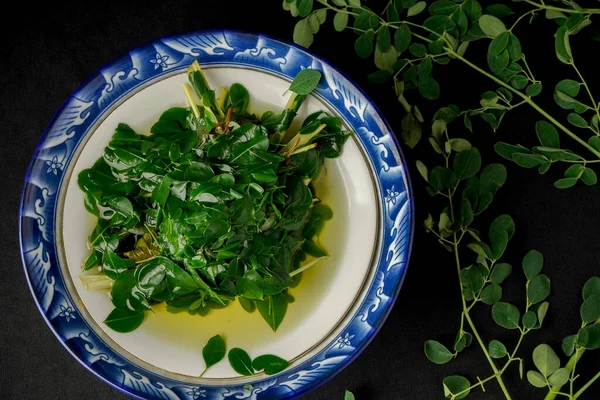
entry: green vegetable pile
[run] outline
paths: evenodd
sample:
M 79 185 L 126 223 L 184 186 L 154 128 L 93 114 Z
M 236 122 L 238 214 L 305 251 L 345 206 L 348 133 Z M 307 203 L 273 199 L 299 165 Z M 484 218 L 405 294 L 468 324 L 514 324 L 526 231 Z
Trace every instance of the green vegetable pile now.
M 241 84 L 233 84 L 218 100 L 209 86 L 199 65 L 196 61 L 188 70 L 189 85 L 183 85 L 191 107 L 167 109 L 151 128 L 150 135 L 140 135 L 125 124 L 119 124 L 102 157 L 78 175 L 78 184 L 85 194 L 85 208 L 99 219 L 89 239 L 91 254 L 85 261 L 82 279 L 89 288 L 110 287 L 114 309 L 104 322 L 117 332 L 130 332 L 144 321 L 144 312 L 156 304 L 166 302 L 168 311 L 205 315 L 211 309 L 224 308 L 237 297 L 244 308 L 250 312 L 256 308 L 275 332 L 293 299 L 286 291 L 300 283 L 302 271 L 327 256 L 316 240 L 326 221 L 333 217 L 331 209 L 320 202 L 312 182 L 318 177 L 326 158 L 338 158 L 350 133 L 343 130 L 342 121 L 323 112 L 317 112 L 307 117 L 298 132 L 290 128 L 296 114 L 309 93 L 316 88 L 321 76 L 318 71 L 307 69 L 298 74 L 290 88 L 292 95 L 285 109 L 280 113 L 266 112 L 259 117 L 249 112 L 250 95 Z

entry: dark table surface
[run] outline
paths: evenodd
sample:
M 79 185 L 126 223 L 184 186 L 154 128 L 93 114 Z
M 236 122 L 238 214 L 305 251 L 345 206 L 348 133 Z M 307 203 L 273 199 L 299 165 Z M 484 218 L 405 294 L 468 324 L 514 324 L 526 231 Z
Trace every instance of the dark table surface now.
M 4 321 L 0 330 L 0 399 L 123 399 L 127 397 L 97 379 L 68 354 L 46 326 L 29 293 L 20 261 L 17 226 L 19 198 L 26 169 L 39 137 L 57 109 L 85 79 L 107 63 L 137 45 L 168 35 L 203 29 L 224 28 L 261 32 L 290 41 L 295 20 L 280 8 L 280 1 L 162 1 L 94 2 L 68 2 L 14 3 L 17 12 L 4 17 L 16 20 L 18 28 L 5 32 L 0 61 L 1 112 L 0 177 L 2 195 L 0 245 L 3 252 L 0 303 Z M 305 399 L 341 399 L 346 388 L 355 392 L 357 399 L 443 399 L 441 380 L 447 375 L 464 374 L 473 380 L 490 375 L 489 367 L 478 348 L 472 346 L 451 364 L 440 366 L 430 363 L 423 354 L 423 341 L 433 338 L 450 344 L 459 324 L 460 302 L 454 264 L 450 254 L 439 247 L 434 239 L 422 231 L 421 222 L 430 210 L 439 212 L 439 205 L 426 196 L 413 164 L 416 159 L 429 160 L 430 152 L 425 143 L 413 151 L 404 150 L 413 177 L 417 215 L 417 228 L 408 276 L 394 308 L 379 334 L 362 354 L 331 381 L 308 394 Z M 509 212 L 516 222 L 517 232 L 504 259 L 518 267 L 522 256 L 532 247 L 545 254 L 545 271 L 553 281 L 550 311 L 543 329 L 526 337 L 520 354 L 526 359 L 525 370 L 532 369 L 531 352 L 538 343 L 548 342 L 559 352 L 561 339 L 579 328 L 580 289 L 590 275 L 600 275 L 600 247 L 598 243 L 600 224 L 600 185 L 560 191 L 553 188 L 553 182 L 561 176 L 558 169 L 540 177 L 536 172 L 507 165 L 509 178 L 487 215 L 478 222 L 487 224 L 490 217 Z M 373 70 L 372 61 L 359 59 L 353 52 L 354 35 L 350 32 L 336 33 L 328 22 L 321 30 L 312 49 L 354 79 L 381 108 L 385 116 L 398 131 L 403 113 L 388 86 L 371 84 L 365 77 Z M 521 29 L 526 54 L 538 78 L 550 87 L 572 71 L 554 61 L 553 23 L 539 20 L 533 27 Z M 437 108 L 451 102 L 465 107 L 475 104 L 481 91 L 494 88 L 486 80 L 458 66 L 451 65 L 436 72 L 444 94 L 438 102 L 423 102 L 422 109 L 428 119 Z M 500 133 L 493 134 L 485 125 L 475 122 L 476 133 L 468 137 L 477 144 L 487 162 L 503 161 L 490 150 L 495 140 L 533 144 L 532 126 L 539 116 L 523 107 L 509 114 Z M 595 43 L 581 37 L 573 46 L 582 71 L 596 91 L 600 90 L 597 68 L 589 58 Z M 514 333 L 496 327 L 485 307 L 474 312 L 485 341 L 498 338 L 507 343 L 514 343 Z M 516 367 L 506 373 L 506 380 L 514 399 L 542 399 L 545 393 L 520 379 Z M 516 272 L 505 286 L 505 299 L 522 304 L 524 280 Z M 582 382 L 600 369 L 598 353 L 585 356 L 579 367 Z M 504 399 L 495 382 L 490 382 L 485 393 L 475 389 L 472 399 Z M 599 381 L 580 399 L 600 399 Z M 544 104 L 563 115 L 548 99 Z

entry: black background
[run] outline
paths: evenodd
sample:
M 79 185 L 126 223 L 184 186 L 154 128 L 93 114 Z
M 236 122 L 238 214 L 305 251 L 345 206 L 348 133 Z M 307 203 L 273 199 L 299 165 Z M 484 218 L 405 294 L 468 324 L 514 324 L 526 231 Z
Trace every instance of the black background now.
M 12 14 L 4 13 L 5 19 L 16 23 L 17 28 L 3 34 L 0 55 L 1 108 L 0 143 L 1 216 L 0 241 L 1 256 L 0 294 L 2 321 L 0 348 L 0 397 L 4 399 L 125 399 L 124 395 L 97 379 L 68 354 L 46 326 L 35 305 L 27 287 L 20 260 L 17 227 L 19 198 L 26 169 L 39 137 L 57 109 L 83 81 L 108 62 L 140 44 L 168 35 L 203 29 L 224 28 L 261 32 L 290 41 L 296 20 L 281 9 L 281 1 L 168 1 L 90 2 L 66 2 L 16 3 Z M 346 388 L 355 392 L 357 399 L 443 399 L 442 377 L 459 373 L 475 381 L 476 376 L 487 377 L 492 372 L 475 344 L 448 365 L 440 366 L 429 363 L 422 351 L 425 339 L 436 339 L 451 345 L 459 323 L 460 299 L 453 259 L 420 226 L 428 211 L 438 215 L 441 205 L 427 196 L 413 163 L 417 158 L 434 163 L 429 146 L 424 142 L 413 151 L 404 149 L 413 181 L 417 214 L 417 225 L 412 258 L 405 284 L 385 325 L 361 356 L 329 382 L 306 395 L 304 399 L 342 399 Z M 579 186 L 562 192 L 553 188 L 553 182 L 563 174 L 556 167 L 545 176 L 508 164 L 509 180 L 493 205 L 477 223 L 485 230 L 492 217 L 504 213 L 512 215 L 518 228 L 504 259 L 515 266 L 513 275 L 504 286 L 504 299 L 522 305 L 524 298 L 524 281 L 519 268 L 521 257 L 533 247 L 545 253 L 545 271 L 553 281 L 550 310 L 543 329 L 526 336 L 520 353 L 526 360 L 525 370 L 532 369 L 531 352 L 538 343 L 549 343 L 560 353 L 561 339 L 579 328 L 580 290 L 588 277 L 599 274 L 600 187 Z M 345 72 L 361 86 L 376 103 L 397 132 L 403 113 L 389 86 L 369 83 L 365 77 L 373 70 L 372 61 L 359 59 L 352 50 L 355 37 L 351 32 L 335 33 L 329 15 L 311 50 Z M 569 67 L 559 64 L 554 55 L 554 24 L 541 18 L 532 26 L 525 24 L 517 31 L 536 77 L 544 82 L 543 105 L 559 116 L 567 114 L 553 104 L 550 94 L 557 81 L 574 75 Z M 481 91 L 494 88 L 491 82 L 455 62 L 446 67 L 436 68 L 435 75 L 442 85 L 442 99 L 430 103 L 413 96 L 429 120 L 436 108 L 452 102 L 464 108 L 476 106 Z M 524 107 L 508 114 L 498 134 L 476 120 L 474 135 L 457 125 L 449 127 L 455 135 L 463 134 L 479 146 L 486 162 L 502 162 L 491 150 L 495 140 L 534 145 L 534 122 L 541 118 L 533 110 Z M 581 33 L 572 44 L 580 68 L 600 98 L 600 81 L 592 59 L 599 46 Z M 475 319 L 486 342 L 494 338 L 513 345 L 516 334 L 495 326 L 486 306 L 475 310 Z M 504 377 L 514 399 L 541 399 L 546 393 L 519 379 L 516 365 Z M 600 369 L 598 353 L 587 353 L 578 368 L 582 384 Z M 472 399 L 504 399 L 495 382 L 490 380 L 485 393 L 475 390 Z M 599 381 L 580 399 L 600 398 Z M 479 63 L 485 63 L 485 49 L 473 45 L 468 55 L 480 54 Z M 571 148 L 584 154 L 584 150 L 564 139 Z M 367 1 L 376 10 L 383 2 Z

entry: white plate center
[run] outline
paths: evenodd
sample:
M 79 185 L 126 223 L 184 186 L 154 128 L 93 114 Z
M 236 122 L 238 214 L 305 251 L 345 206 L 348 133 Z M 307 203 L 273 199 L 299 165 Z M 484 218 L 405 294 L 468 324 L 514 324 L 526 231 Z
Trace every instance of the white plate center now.
M 159 81 L 141 90 L 116 107 L 97 127 L 79 155 L 67 185 L 62 208 L 59 217 L 68 272 L 84 307 L 96 324 L 95 329 L 107 340 L 113 339 L 122 349 L 115 349 L 135 361 L 135 357 L 160 369 L 179 374 L 197 376 L 205 369 L 200 350 L 210 337 L 220 334 L 226 339 L 227 348 L 242 347 L 253 357 L 263 354 L 274 354 L 286 359 L 299 362 L 312 354 L 318 344 L 341 328 L 340 323 L 354 304 L 361 300 L 363 284 L 368 277 L 377 238 L 377 198 L 368 165 L 355 139 L 348 140 L 341 158 L 325 162 L 326 173 L 316 186 L 318 196 L 333 209 L 334 217 L 326 226 L 320 241 L 332 257 L 305 272 L 302 283 L 290 292 L 295 298 L 277 332 L 273 332 L 257 311 L 251 314 L 245 312 L 237 301 L 224 309 L 211 311 L 207 316 L 192 316 L 186 313 L 170 314 L 159 306 L 155 313 L 147 312 L 145 321 L 136 331 L 124 334 L 114 332 L 102 322 L 114 307 L 106 292 L 87 291 L 80 282 L 81 264 L 88 255 L 87 239 L 95 225 L 95 218 L 85 210 L 83 192 L 77 187 L 77 175 L 101 156 L 118 123 L 126 123 L 139 133 L 146 133 L 164 110 L 176 106 L 187 106 L 180 84 L 188 81 L 183 73 Z M 228 87 L 235 82 L 245 85 L 251 96 L 251 111 L 259 113 L 269 109 L 279 112 L 285 105 L 289 95 L 282 96 L 289 86 L 289 81 L 256 70 L 227 67 L 212 67 L 204 70 L 212 88 Z M 309 96 L 295 121 L 295 127 L 311 112 L 328 109 L 317 97 Z M 206 378 L 225 378 L 238 376 L 225 360 L 210 369 Z

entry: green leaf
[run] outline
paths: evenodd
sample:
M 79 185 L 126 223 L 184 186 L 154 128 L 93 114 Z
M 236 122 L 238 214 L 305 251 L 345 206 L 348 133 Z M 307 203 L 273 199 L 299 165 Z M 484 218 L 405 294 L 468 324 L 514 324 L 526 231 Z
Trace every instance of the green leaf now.
M 502 288 L 497 284 L 491 284 L 486 287 L 482 292 L 480 298 L 485 304 L 492 305 L 496 303 L 501 300 L 502 294 Z
M 367 76 L 369 80 L 375 83 L 383 83 L 387 81 L 392 77 L 392 73 L 386 70 L 379 70 Z
M 239 348 L 232 348 L 228 354 L 228 359 L 232 367 L 238 374 L 246 376 L 253 376 L 254 372 L 252 365 L 252 361 L 250 357 L 247 352 Z
M 599 151 L 600 151 L 600 137 L 598 136 L 594 136 L 590 138 L 588 142 L 593 148 Z
M 497 340 L 493 340 L 489 343 L 488 347 L 488 351 L 491 357 L 493 358 L 497 358 L 497 359 L 505 357 L 508 353 L 506 347 L 499 341 Z
M 355 397 L 353 393 L 349 391 L 346 390 L 344 398 L 344 400 L 355 400 Z
M 490 259 L 492 258 L 492 254 L 491 250 L 488 245 L 482 242 L 475 242 L 467 245 L 468 249 L 469 248 L 482 257 L 487 258 L 485 259 Z
M 167 176 L 164 176 L 160 183 L 155 188 L 152 193 L 152 198 L 161 208 L 165 204 L 170 192 L 170 187 L 173 182 L 172 179 Z
M 456 338 L 454 346 L 454 351 L 459 352 L 463 351 L 465 347 L 467 347 L 471 344 L 472 340 L 472 336 L 471 334 L 467 332 L 459 331 L 457 334 L 457 338 Z
M 491 282 L 498 285 L 502 284 L 507 277 L 511 274 L 512 270 L 512 265 L 505 263 L 499 263 L 494 266 L 490 278 Z
M 430 5 L 429 10 L 430 14 L 435 15 L 450 15 L 454 13 L 458 9 L 458 5 L 448 0 L 440 0 L 436 1 Z
M 563 178 L 555 182 L 554 186 L 559 189 L 565 189 L 573 187 L 577 182 L 578 179 L 574 178 Z
M 566 355 L 570 357 L 574 354 L 577 336 L 576 334 L 572 335 L 571 335 L 564 338 L 562 344 L 562 349 L 565 354 Z
M 444 393 L 445 397 L 451 397 L 456 400 L 465 398 L 470 392 L 471 383 L 465 378 L 461 376 L 455 375 L 453 376 L 449 376 L 443 379 Z
M 528 85 L 529 81 L 530 80 L 526 77 L 522 75 L 516 75 L 510 79 L 510 84 L 515 88 L 520 90 L 524 88 Z
M 481 156 L 479 152 L 476 148 L 472 148 L 459 153 L 455 157 L 453 163 L 453 169 L 457 176 L 458 180 L 463 180 L 472 176 L 476 174 L 480 170 L 481 166 Z
M 123 259 L 108 247 L 104 251 L 104 253 L 102 269 L 107 276 L 112 279 L 117 279 L 118 276 L 128 270 L 126 269 L 131 266 L 131 261 Z
M 570 375 L 570 371 L 565 368 L 560 368 L 552 374 L 549 378 L 548 380 L 551 386 L 554 387 L 559 387 L 564 385 L 569 381 Z
M 589 168 L 585 168 L 585 169 L 581 176 L 581 181 L 585 184 L 589 186 L 596 185 L 598 181 L 598 179 L 597 174 L 593 170 Z
M 377 34 L 377 46 L 382 52 L 386 52 L 391 46 L 391 37 L 389 29 L 387 26 L 382 26 L 384 27 L 380 28 Z
M 475 295 L 476 295 L 480 292 L 482 288 L 484 283 L 484 279 L 481 274 L 478 270 L 472 267 L 468 267 L 461 270 L 460 273 L 460 281 L 463 287 Z
M 319 71 L 312 69 L 304 69 L 299 72 L 294 79 L 289 89 L 289 90 L 298 94 L 299 95 L 307 95 L 313 91 L 317 86 L 320 80 L 322 75 Z
M 497 260 L 501 257 L 505 250 L 508 242 L 514 233 L 515 229 L 514 222 L 510 216 L 506 215 L 501 215 L 494 220 L 490 226 L 489 235 L 491 241 L 493 258 Z
M 440 87 L 437 81 L 430 77 L 421 77 L 419 80 L 418 88 L 420 95 L 429 100 L 435 100 L 439 98 L 440 92 Z
M 419 14 L 425 9 L 427 5 L 425 1 L 420 1 L 408 9 L 407 13 L 407 17 L 411 17 Z
M 486 7 L 485 9 L 485 13 L 494 16 L 498 18 L 503 18 L 513 14 L 512 10 L 507 6 L 503 4 L 493 4 L 491 5 Z
M 314 40 L 314 36 L 311 29 L 308 19 L 300 19 L 296 24 L 294 28 L 293 35 L 293 41 L 297 44 L 307 48 L 312 44 Z
M 532 279 L 529 283 L 527 290 L 527 297 L 528 301 L 532 304 L 536 304 L 544 300 L 548 297 L 550 293 L 551 283 L 549 278 L 544 274 L 539 274 Z
M 334 21 L 333 22 L 335 30 L 339 32 L 343 31 L 347 26 L 348 22 L 348 14 L 343 12 L 337 12 L 334 17 Z
M 560 141 L 558 132 L 553 125 L 546 121 L 543 120 L 536 123 L 536 133 L 539 140 L 542 146 L 554 148 L 560 148 Z
M 420 123 L 413 117 L 412 113 L 407 113 L 402 120 L 401 126 L 402 128 L 402 137 L 405 143 L 408 147 L 412 148 L 417 145 L 421 138 L 422 134 L 422 129 Z
M 549 307 L 549 303 L 548 302 L 544 302 L 539 305 L 537 312 L 537 317 L 541 328 L 541 326 L 547 313 Z
M 366 58 L 370 56 L 373 50 L 374 31 L 369 30 L 358 38 L 355 43 L 355 50 L 358 55 L 362 58 Z
M 536 250 L 532 250 L 527 253 L 523 259 L 522 264 L 523 269 L 526 277 L 529 281 L 533 280 L 541 271 L 543 267 L 544 259 L 542 253 Z
M 397 51 L 401 53 L 407 50 L 411 43 L 411 37 L 412 37 L 410 29 L 407 24 L 401 24 L 396 31 L 394 35 L 394 45 Z
M 287 311 L 289 300 L 287 294 L 283 293 L 265 297 L 264 301 L 257 301 L 256 305 L 262 317 L 269 325 L 274 332 L 278 329 L 284 318 Z
M 507 172 L 505 167 L 501 164 L 490 164 L 483 169 L 480 176 L 480 193 L 485 193 L 489 192 L 494 194 L 505 184 L 507 177 Z
M 409 49 L 412 55 L 416 57 L 424 57 L 427 53 L 427 48 L 423 45 L 420 43 L 414 43 L 410 45 Z
M 525 168 L 533 168 L 545 163 L 548 161 L 546 157 L 538 154 L 534 154 L 514 153 L 512 156 L 514 162 L 518 165 Z
M 587 298 L 583 303 L 580 309 L 580 313 L 583 323 L 592 323 L 600 318 L 600 295 L 592 295 Z
M 313 5 L 313 0 L 296 0 L 296 5 L 299 15 L 299 16 L 304 17 L 308 16 L 311 13 Z
M 582 290 L 582 294 L 584 301 L 588 299 L 590 297 L 596 295 L 600 295 L 600 277 L 599 277 L 593 276 L 595 277 L 590 278 L 585 284 Z
M 572 62 L 572 57 L 570 45 L 569 41 L 569 37 L 568 28 L 564 26 L 560 26 L 555 35 L 555 48 L 557 57 L 562 63 L 569 64 Z
M 545 344 L 540 344 L 534 349 L 533 356 L 533 361 L 536 367 L 544 377 L 548 377 L 560 368 L 560 360 L 554 351 L 549 345 Z
M 567 117 L 568 121 L 573 125 L 580 128 L 587 128 L 588 126 L 587 122 L 584 118 L 579 115 L 575 113 L 569 113 Z
M 585 169 L 585 167 L 579 164 L 575 164 L 570 167 L 565 171 L 564 176 L 567 178 L 574 178 L 579 179 L 580 177 L 583 173 Z
M 289 362 L 279 357 L 274 355 L 266 354 L 267 355 L 262 355 L 254 359 L 252 363 L 254 370 L 259 371 L 263 370 L 268 375 L 273 375 L 278 373 L 284 370 L 289 366 Z
M 526 92 L 526 94 L 530 97 L 534 97 L 540 94 L 542 90 L 542 86 L 541 82 L 537 82 L 527 87 Z
M 578 336 L 577 343 L 585 349 L 592 350 L 600 348 L 600 323 L 589 325 L 581 329 Z
M 547 162 L 539 166 L 538 171 L 538 173 L 542 175 L 548 172 L 549 169 L 551 168 L 552 164 L 551 162 Z
M 484 14 L 479 19 L 479 25 L 482 31 L 488 36 L 494 38 L 507 30 L 507 29 L 503 22 L 499 19 L 492 15 Z
M 113 284 L 111 291 L 111 296 L 113 305 L 118 308 L 139 311 L 149 310 L 150 308 L 148 301 L 140 290 L 136 286 L 138 283 L 135 277 L 135 271 L 130 269 L 117 275 L 116 279 Z
M 457 152 L 461 152 L 466 150 L 470 150 L 472 147 L 471 143 L 468 140 L 460 138 L 454 138 L 449 141 L 451 149 Z
M 522 146 L 518 145 L 517 146 L 511 145 L 503 142 L 499 142 L 495 144 L 494 149 L 499 155 L 508 160 L 513 161 L 513 155 L 517 153 L 524 154 L 530 154 L 530 151 L 526 148 Z
M 532 329 L 536 326 L 537 322 L 537 318 L 536 314 L 532 311 L 529 311 L 524 314 L 522 319 L 523 325 L 524 327 L 528 329 Z
M 417 168 L 421 176 L 427 181 L 429 180 L 428 177 L 428 170 L 426 166 L 419 160 L 417 160 L 416 163 Z
M 488 52 L 487 62 L 489 67 L 491 71 L 498 75 L 504 71 L 509 64 L 510 60 L 508 50 L 504 50 L 498 54 L 493 54 L 490 52 Z M 491 45 L 490 48 L 491 50 Z M 513 78 L 514 79 L 517 77 Z
M 493 305 L 492 310 L 492 316 L 495 322 L 499 325 L 507 329 L 516 329 L 519 327 L 520 317 L 520 313 L 517 307 L 509 303 L 503 302 L 498 302 Z
M 252 277 L 250 272 L 247 272 L 243 277 L 238 279 L 236 283 L 236 290 L 238 295 L 246 298 L 252 300 L 262 300 L 264 295 L 263 289 L 262 289 L 257 280 Z M 254 274 L 259 275 L 255 273 L 257 272 L 252 271 Z
M 543 388 L 547 387 L 546 379 L 545 379 L 543 375 L 536 371 L 528 371 L 526 376 L 530 384 L 534 386 L 539 388 Z
M 106 325 L 116 332 L 123 333 L 127 333 L 132 331 L 136 329 L 140 326 L 144 319 L 144 312 L 140 311 L 134 311 L 127 309 L 115 308 L 106 318 L 104 322 Z
M 492 40 L 488 48 L 488 54 L 492 55 L 497 56 L 505 50 L 507 49 L 509 41 L 511 34 L 507 31 L 501 33 Z
M 190 181 L 200 183 L 208 182 L 210 180 L 215 176 L 214 172 L 210 166 L 204 163 L 200 162 L 193 162 L 185 169 L 184 179 Z
M 202 351 L 202 355 L 207 369 L 219 362 L 225 357 L 226 353 L 226 347 L 225 342 L 220 335 L 216 335 L 211 337 L 203 348 Z
M 436 341 L 432 340 L 425 341 L 425 353 L 428 359 L 433 362 L 437 364 L 444 364 L 451 360 L 454 356 L 444 345 Z
M 256 307 L 255 303 L 254 302 L 243 297 L 238 297 L 237 299 L 242 307 L 246 312 L 251 313 L 255 311 Z

